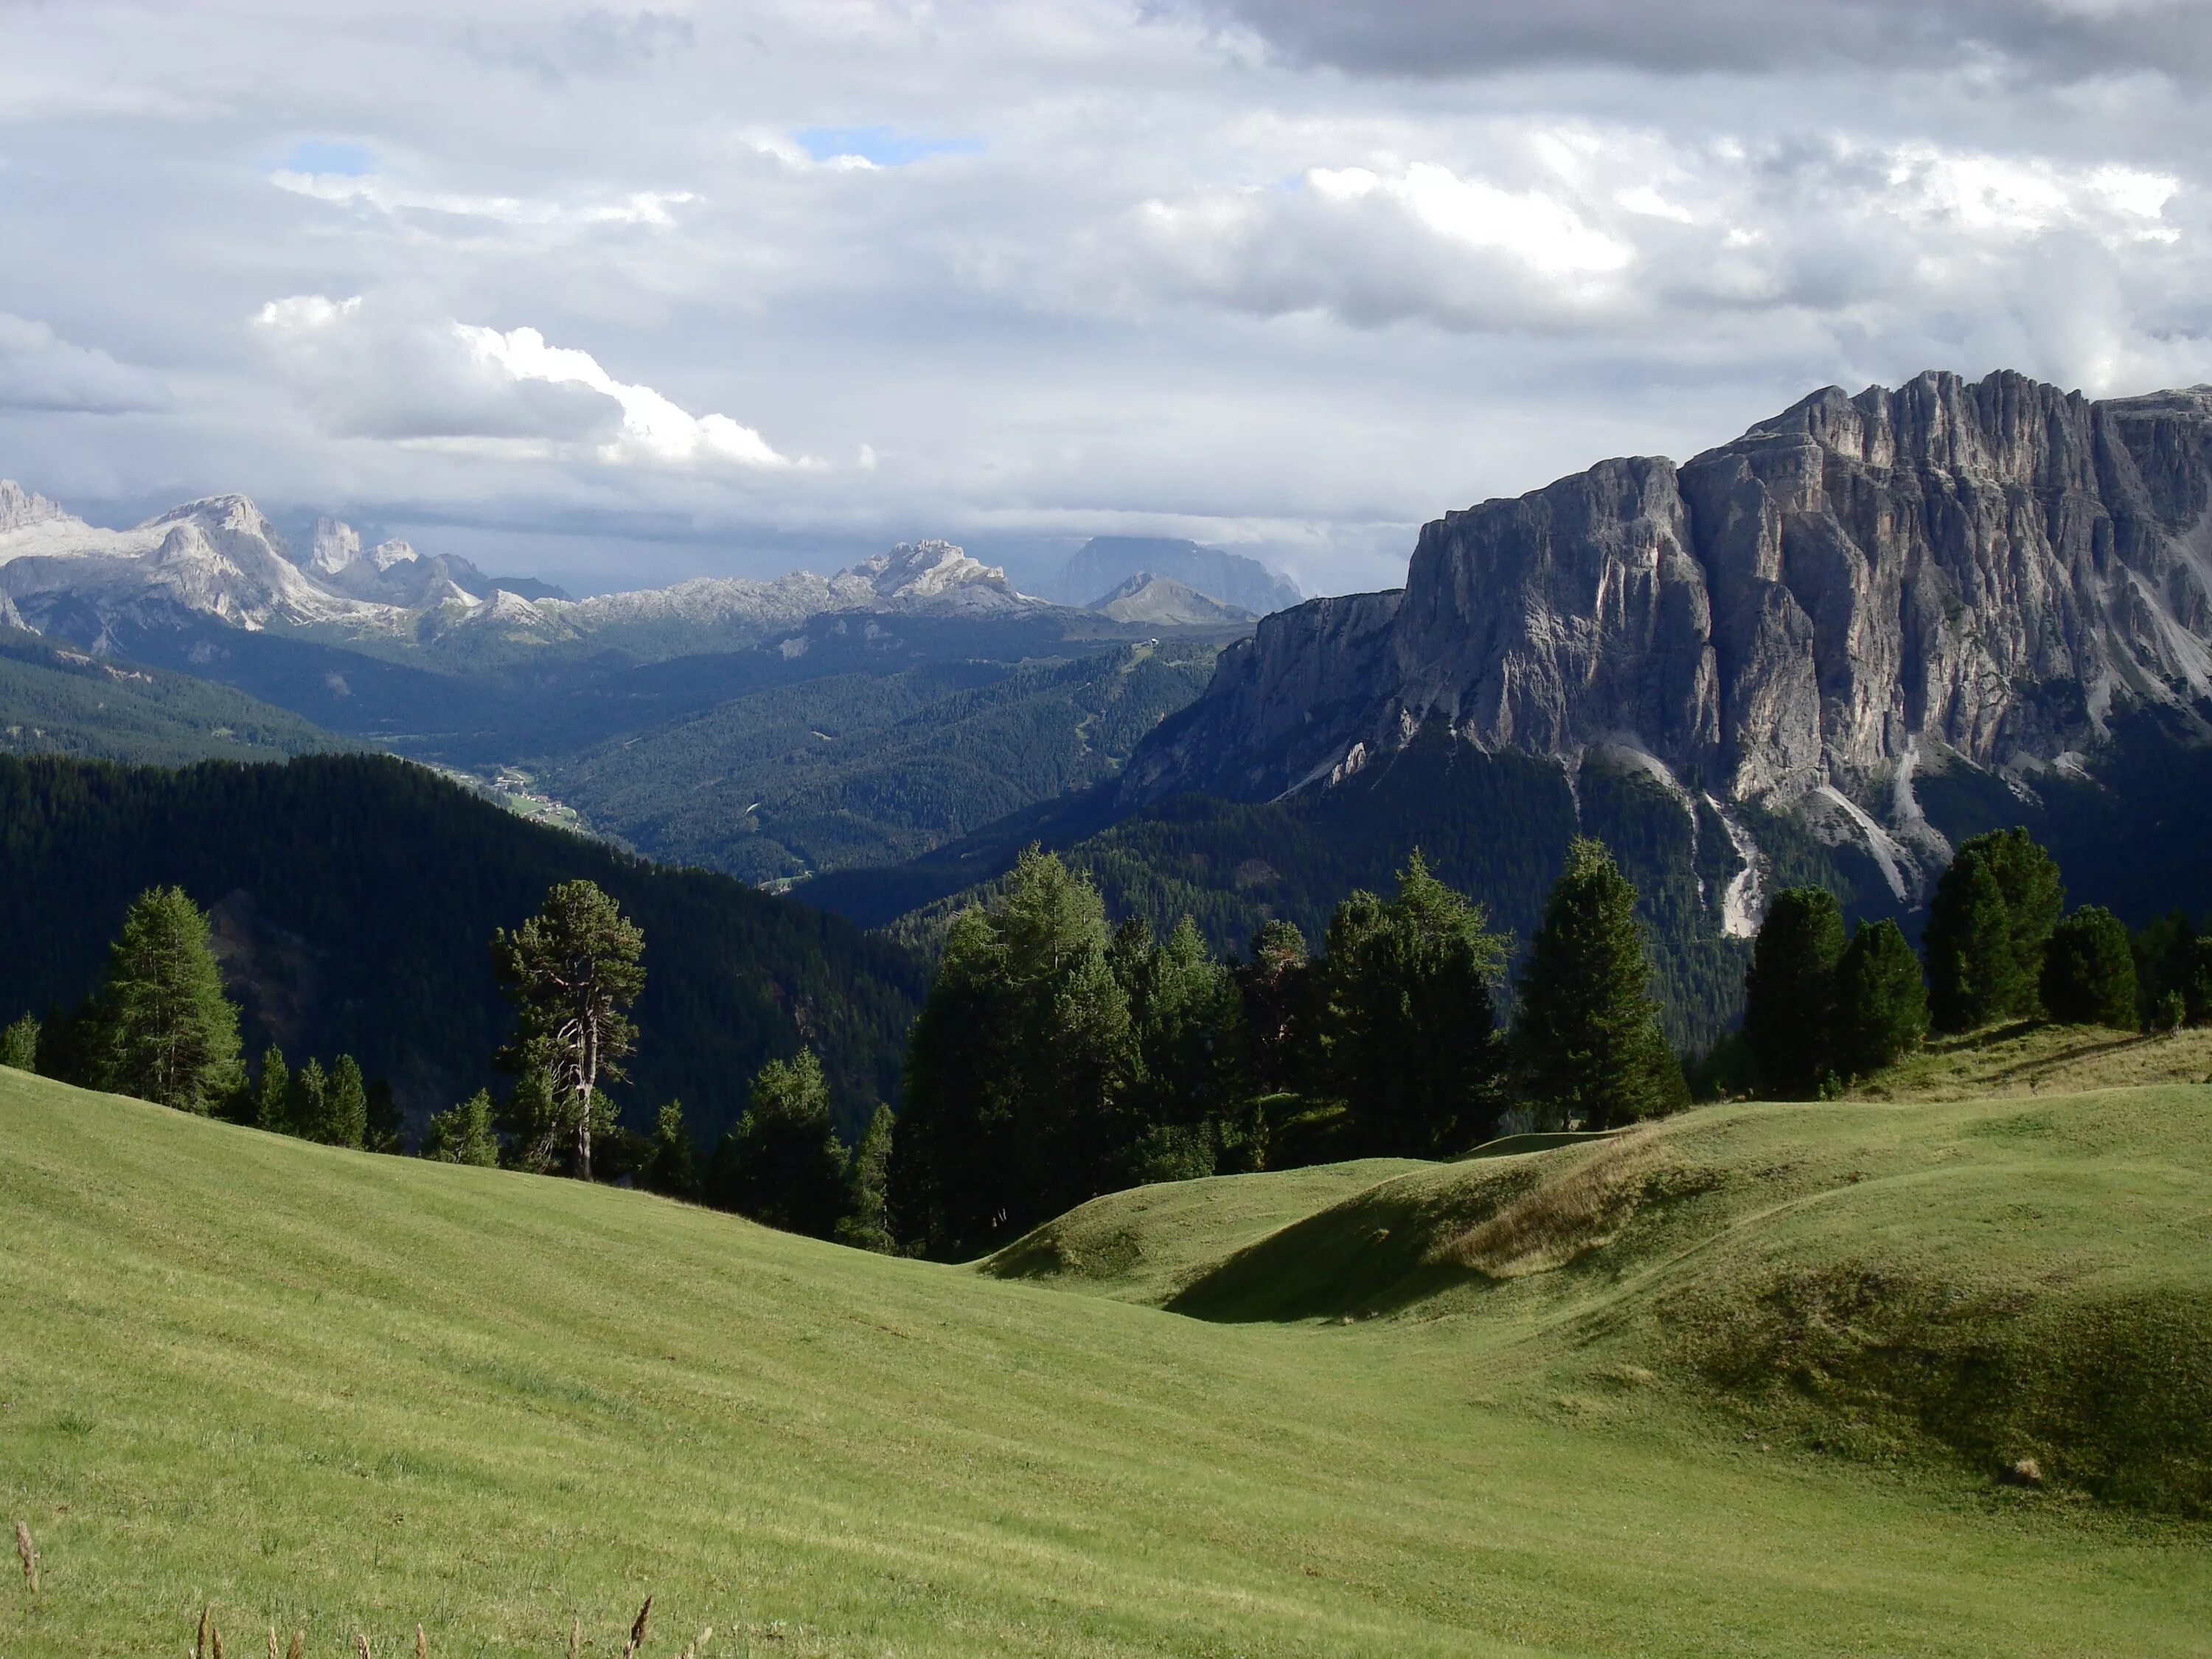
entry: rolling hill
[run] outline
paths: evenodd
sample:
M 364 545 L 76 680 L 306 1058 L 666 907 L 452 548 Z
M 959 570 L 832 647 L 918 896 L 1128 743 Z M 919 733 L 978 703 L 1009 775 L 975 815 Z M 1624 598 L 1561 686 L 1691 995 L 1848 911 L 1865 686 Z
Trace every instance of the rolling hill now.
M 842 1249 L 635 1193 L 328 1150 L 0 1071 L 0 1501 L 41 1551 L 43 1591 L 0 1586 L 0 1651 L 107 1656 L 175 1650 L 208 1604 L 237 1651 L 271 1626 L 307 1631 L 310 1654 L 409 1651 L 419 1622 L 434 1655 L 560 1651 L 572 1620 L 606 1653 L 651 1591 L 655 1653 L 715 1627 L 708 1654 L 2057 1655 L 2197 1655 L 2212 1614 L 2204 1524 L 2176 1516 L 2204 1498 L 2212 1095 L 2200 1087 L 1966 1105 L 1714 1108 L 1631 1139 L 1443 1166 L 1236 1178 L 1117 1196 L 1068 1220 L 1132 1242 L 1088 1288 L 1114 1291 L 1171 1224 L 1169 1277 L 1130 1299 Z

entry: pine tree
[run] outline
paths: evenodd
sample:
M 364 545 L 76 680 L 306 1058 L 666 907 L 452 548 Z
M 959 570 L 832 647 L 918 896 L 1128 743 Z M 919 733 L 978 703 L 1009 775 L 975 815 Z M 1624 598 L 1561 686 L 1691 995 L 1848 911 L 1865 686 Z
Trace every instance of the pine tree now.
M 1216 1126 L 1233 1115 L 1235 1103 L 1249 1091 L 1242 1072 L 1241 1004 L 1231 971 L 1212 956 L 1191 917 L 1184 916 L 1164 944 L 1154 945 L 1144 922 L 1133 920 L 1117 931 L 1108 957 L 1127 1006 L 1133 1052 L 1120 1105 L 1127 1139 L 1115 1184 L 1139 1184 L 1212 1174 L 1216 1160 Z
M 623 1077 L 621 1061 L 634 1050 L 637 1031 L 626 1015 L 643 986 L 643 935 L 608 895 L 589 880 L 574 880 L 552 888 L 540 910 L 511 933 L 499 929 L 491 942 L 495 967 L 502 990 L 517 1011 L 517 1032 L 496 1059 L 517 1073 L 542 1071 L 574 1138 L 574 1175 L 591 1180 L 593 1128 L 606 1120 L 596 1096 L 602 1084 Z
M 696 1194 L 698 1184 L 695 1147 L 680 1102 L 672 1101 L 660 1107 L 640 1173 L 641 1183 L 651 1191 L 678 1198 L 691 1198 Z
M 1519 982 L 1520 1005 L 1510 1042 L 1515 1078 L 1522 1097 L 1589 1129 L 1606 1128 L 1668 1111 L 1687 1100 L 1680 1066 L 1665 1042 L 1648 988 L 1651 973 L 1643 928 L 1635 917 L 1636 894 L 1602 843 L 1579 836 L 1571 845 L 1566 866 L 1552 889 Z
M 1932 1012 L 1938 1029 L 1960 1032 L 2003 1019 L 2031 1017 L 2036 1012 L 2044 947 L 2064 902 L 2057 866 L 2021 828 L 1976 836 L 1962 844 L 1931 899 L 1924 940 Z
M 1237 973 L 1253 1086 L 1267 1093 L 1301 1091 L 1307 1087 L 1308 1057 L 1305 1054 L 1310 975 L 1309 948 L 1304 935 L 1290 921 L 1276 918 L 1265 923 L 1253 939 L 1250 962 Z
M 1835 1067 L 1844 1078 L 1869 1077 L 1920 1046 L 1929 1025 L 1928 999 L 1919 961 L 1894 921 L 1861 923 L 1837 969 L 1836 981 Z
M 790 1061 L 771 1060 L 763 1066 L 752 1083 L 748 1109 L 717 1150 L 708 1182 L 712 1202 L 778 1229 L 830 1237 L 845 1206 L 845 1158 L 832 1128 L 828 1088 L 818 1060 L 809 1048 Z
M 1744 1030 L 1765 1094 L 1772 1098 L 1812 1100 L 1837 1062 L 1834 1048 L 1836 970 L 1846 946 L 1840 908 L 1833 895 L 1816 886 L 1782 890 L 1771 901 L 1756 939 L 1753 962 L 1745 979 Z
M 895 1118 L 888 1106 L 878 1103 L 867 1127 L 848 1159 L 847 1172 L 847 1211 L 836 1224 L 832 1237 L 848 1246 L 887 1254 L 896 1253 L 896 1242 L 890 1229 L 888 1205 L 888 1173 L 895 1129 Z
M 367 1114 L 368 1133 L 364 1144 L 367 1150 L 389 1155 L 398 1154 L 404 1150 L 403 1121 L 392 1085 L 387 1079 L 379 1078 L 368 1083 L 367 1090 Z
M 103 1089 L 205 1115 L 230 1095 L 240 1079 L 238 1014 L 224 995 L 204 915 L 179 888 L 147 890 L 130 907 L 120 934 L 111 947 L 108 969 L 99 996 L 98 1079 Z
M 1325 1085 L 1350 1108 L 1357 1150 L 1370 1155 L 1440 1157 L 1489 1138 L 1504 1105 L 1504 1043 L 1498 1032 L 1492 986 L 1504 963 L 1505 941 L 1487 931 L 1484 910 L 1432 876 L 1417 848 L 1400 873 L 1398 892 L 1387 903 L 1367 893 L 1354 893 L 1338 908 L 1316 975 L 1316 1038 Z
M 1113 1187 L 1127 1170 L 1137 1132 L 1128 1093 L 1140 1073 L 1127 995 L 1115 972 L 1103 907 L 1091 883 L 1034 847 L 1024 852 L 1000 896 L 957 916 L 908 1047 L 902 1107 L 894 1139 L 889 1185 L 895 1231 L 933 1255 L 964 1256 Z
M 323 1114 L 314 1138 L 327 1144 L 359 1150 L 365 1146 L 368 1127 L 367 1091 L 361 1070 L 352 1054 L 341 1054 L 330 1072 L 325 1096 Z
M 281 1048 L 272 1042 L 264 1052 L 252 1095 L 253 1123 L 258 1127 L 272 1133 L 297 1133 L 292 1115 L 291 1084 L 289 1071 Z
M 499 1145 L 494 1131 L 494 1108 L 489 1091 L 481 1089 L 466 1100 L 428 1119 L 422 1153 L 427 1158 L 445 1163 L 492 1167 L 499 1163 Z
M 2137 1027 L 2137 982 L 2130 938 L 2124 922 L 2104 908 L 2087 905 L 2059 922 L 2051 933 L 2045 954 L 2040 980 L 2041 1001 L 2052 1019 L 2064 1023 L 2098 1024 L 2125 1030 Z
M 291 1077 L 289 1095 L 289 1133 L 313 1140 L 325 1139 L 330 1081 L 319 1059 L 312 1057 Z
M 27 1011 L 0 1033 L 0 1065 L 27 1072 L 36 1072 L 41 1023 Z

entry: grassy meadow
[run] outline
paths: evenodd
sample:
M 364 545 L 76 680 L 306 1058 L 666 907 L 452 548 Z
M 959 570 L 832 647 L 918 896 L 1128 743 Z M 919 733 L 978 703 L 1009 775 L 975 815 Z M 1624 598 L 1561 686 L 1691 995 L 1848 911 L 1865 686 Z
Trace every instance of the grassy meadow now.
M 1972 1103 L 1715 1107 L 1613 1139 L 1443 1166 L 1383 1164 L 1188 1183 L 1101 1199 L 975 1269 L 876 1258 L 625 1190 L 328 1150 L 0 1070 L 0 1522 L 26 1521 L 42 1553 L 42 1590 L 0 1586 L 0 1656 L 176 1654 L 210 1603 L 234 1655 L 304 1627 L 310 1655 L 410 1653 L 419 1622 L 434 1655 L 561 1654 L 577 1618 L 589 1653 L 617 1653 L 640 1600 L 656 1595 L 652 1652 L 674 1655 L 708 1625 L 711 1655 L 2201 1655 L 2212 1624 L 2212 1088 L 2177 1086 Z

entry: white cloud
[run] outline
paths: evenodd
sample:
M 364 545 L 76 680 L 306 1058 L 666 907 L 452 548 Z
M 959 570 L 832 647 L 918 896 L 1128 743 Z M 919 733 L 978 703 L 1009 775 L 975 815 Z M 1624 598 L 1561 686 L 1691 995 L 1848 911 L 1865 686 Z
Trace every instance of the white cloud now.
M 587 351 L 550 345 L 534 327 L 501 331 L 369 303 L 359 295 L 340 300 L 310 294 L 267 302 L 252 320 L 276 368 L 331 431 L 342 435 L 447 447 L 459 446 L 511 458 L 592 459 L 610 465 L 787 467 L 794 465 L 751 429 L 721 414 L 692 415 L 651 387 L 615 380 Z
M 700 569 L 784 568 L 800 532 L 849 554 L 902 534 L 1073 538 L 1102 526 L 1310 549 L 1310 581 L 1376 580 L 1412 521 L 1625 451 L 1681 453 L 1725 436 L 1818 386 L 2007 366 L 2105 392 L 2212 377 L 2212 103 L 2201 97 L 2209 10 L 2154 0 L 1813 0 L 1779 24 L 1771 0 L 1415 1 L 1359 9 L 1310 0 L 750 0 L 744 7 L 536 7 L 517 0 L 334 0 L 317 8 L 106 0 L 12 9 L 0 7 L 0 210 L 8 253 L 0 342 L 0 445 L 26 482 L 127 514 L 169 496 L 245 488 L 282 511 L 402 504 L 424 526 L 467 519 L 590 559 L 606 524 L 641 519 Z M 56 419 L 55 407 L 137 410 L 128 420 Z
M 111 414 L 161 410 L 171 401 L 167 388 L 156 375 L 118 362 L 105 351 L 77 346 L 62 338 L 48 325 L 0 312 L 0 408 L 36 411 Z
M 669 210 L 698 199 L 688 190 L 633 191 L 617 198 L 575 204 L 517 197 L 422 189 L 375 174 L 312 173 L 277 168 L 267 175 L 271 184 L 290 193 L 334 204 L 362 206 L 392 216 L 435 215 L 467 219 L 483 219 L 514 226 L 562 228 L 639 224 L 669 228 L 676 221 Z
M 757 431 L 717 412 L 695 417 L 650 387 L 617 381 L 584 350 L 550 347 L 536 329 L 523 327 L 503 333 L 493 329 L 456 323 L 453 331 L 480 362 L 494 367 L 519 382 L 586 386 L 613 399 L 622 409 L 620 433 L 599 447 L 601 459 L 616 464 L 643 460 L 672 465 L 719 460 L 749 467 L 781 468 L 794 464 L 767 444 Z

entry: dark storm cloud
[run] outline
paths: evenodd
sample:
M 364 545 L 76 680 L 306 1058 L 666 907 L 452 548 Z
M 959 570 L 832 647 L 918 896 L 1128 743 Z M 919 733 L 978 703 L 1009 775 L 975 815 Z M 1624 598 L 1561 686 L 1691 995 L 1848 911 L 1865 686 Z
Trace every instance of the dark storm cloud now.
M 2142 70 L 2195 80 L 2212 68 L 2212 9 L 2195 0 L 1388 0 L 1384 4 L 1346 5 L 1337 0 L 1191 0 L 1198 14 L 1249 27 L 1290 59 L 1364 73 L 1419 78 L 1498 74 L 1538 66 L 1603 66 L 1668 75 L 1785 72 L 1837 64 L 1941 70 L 1979 59 L 2054 81 Z

